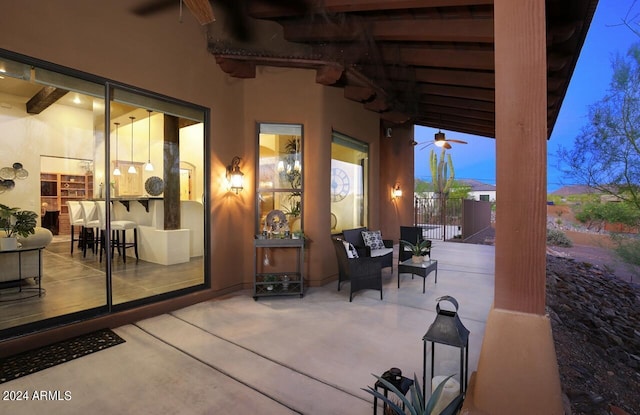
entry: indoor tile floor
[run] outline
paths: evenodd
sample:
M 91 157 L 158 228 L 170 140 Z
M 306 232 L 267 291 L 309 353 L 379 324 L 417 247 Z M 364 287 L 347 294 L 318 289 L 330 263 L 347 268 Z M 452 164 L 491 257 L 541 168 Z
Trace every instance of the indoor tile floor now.
M 373 412 L 373 398 L 361 389 L 374 384 L 373 374 L 381 374 L 391 367 L 399 367 L 405 375 L 422 377 L 423 353 L 422 337 L 435 317 L 436 298 L 447 294 L 457 299 L 462 322 L 470 331 L 470 371 L 476 370 L 487 316 L 493 301 L 494 283 L 494 246 L 435 242 L 432 254 L 439 261 L 437 285 L 432 274 L 428 277 L 426 294 L 422 294 L 422 278 L 401 275 L 401 287 L 397 288 L 397 271 L 383 270 L 384 300 L 380 300 L 378 291 L 359 291 L 350 304 L 348 282 L 337 292 L 337 281 L 322 287 L 307 288 L 304 297 L 275 297 L 253 300 L 250 289 L 115 329 L 127 342 L 1 385 L 5 397 L 8 391 L 60 391 L 61 400 L 43 401 L 2 401 L 2 413 L 29 414 L 44 411 L 49 414 L 127 414 L 144 413 L 167 414 L 369 414 Z M 457 350 L 438 359 L 445 371 L 457 366 Z

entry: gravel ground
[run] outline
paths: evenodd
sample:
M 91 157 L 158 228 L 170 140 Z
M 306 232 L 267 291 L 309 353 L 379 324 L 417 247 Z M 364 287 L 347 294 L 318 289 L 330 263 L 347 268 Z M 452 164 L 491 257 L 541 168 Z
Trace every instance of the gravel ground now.
M 552 328 L 567 415 L 640 415 L 640 272 L 619 261 L 611 249 L 611 241 L 607 234 L 589 232 L 571 223 L 572 230 L 563 230 L 575 245 L 571 248 L 547 247 L 547 310 L 552 322 Z M 493 244 L 495 236 L 494 230 L 489 230 L 473 243 Z
M 562 386 L 566 402 L 566 414 L 639 415 L 640 406 L 640 285 L 627 283 L 609 272 L 591 264 L 566 258 L 547 255 L 547 310 L 550 315 Z

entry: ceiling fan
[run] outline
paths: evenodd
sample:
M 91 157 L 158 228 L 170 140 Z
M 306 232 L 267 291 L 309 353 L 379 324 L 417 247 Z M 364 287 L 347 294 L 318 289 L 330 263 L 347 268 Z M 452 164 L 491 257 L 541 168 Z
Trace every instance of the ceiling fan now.
M 187 7 L 201 25 L 205 25 L 216 21 L 210 0 L 147 0 L 138 6 L 132 8 L 131 12 L 139 16 L 148 16 L 166 9 L 178 6 L 180 7 L 180 16 L 182 16 L 182 7 L 184 3 Z M 214 0 L 216 4 L 225 12 L 231 33 L 236 39 L 246 41 L 252 38 L 251 26 L 247 12 L 249 0 Z M 275 7 L 289 9 L 301 13 L 306 13 L 310 8 L 309 0 L 264 0 L 268 3 Z
M 435 145 L 435 146 L 447 149 L 452 149 L 451 143 L 467 144 L 467 142 L 462 140 L 454 139 L 447 139 L 444 133 L 439 129 L 438 132 L 434 134 L 434 142 L 419 143 L 414 141 L 413 144 L 414 145 L 422 144 L 421 150 L 431 145 Z

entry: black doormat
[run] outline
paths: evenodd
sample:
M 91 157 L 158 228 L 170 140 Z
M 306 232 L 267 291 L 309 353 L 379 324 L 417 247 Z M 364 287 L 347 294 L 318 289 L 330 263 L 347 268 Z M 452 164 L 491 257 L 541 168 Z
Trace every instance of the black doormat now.
M 0 384 L 52 367 L 125 342 L 126 341 L 109 329 L 104 329 L 99 331 L 94 332 L 47 346 L 0 359 Z

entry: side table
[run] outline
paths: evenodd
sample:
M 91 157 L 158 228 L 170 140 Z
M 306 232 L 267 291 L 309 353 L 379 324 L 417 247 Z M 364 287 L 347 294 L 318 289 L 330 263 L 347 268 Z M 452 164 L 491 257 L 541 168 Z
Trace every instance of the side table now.
M 37 291 L 38 298 L 42 296 L 43 291 L 41 283 L 42 279 L 42 253 L 43 247 L 36 247 L 34 248 L 19 248 L 12 250 L 0 251 L 0 254 L 17 254 L 18 260 L 18 279 L 16 282 L 18 286 L 19 292 L 30 290 Z M 22 287 L 22 252 L 30 252 L 32 251 L 38 251 L 38 276 L 36 277 L 38 284 L 38 288 L 31 289 Z M 29 298 L 37 296 L 35 294 L 24 298 Z M 14 300 L 0 300 L 0 302 L 12 301 Z M 17 299 L 23 299 L 22 297 Z
M 400 288 L 400 273 L 411 273 L 413 277 L 413 275 L 420 275 L 423 279 L 423 293 L 425 293 L 425 289 L 426 277 L 430 272 L 435 271 L 435 283 L 437 283 L 437 260 L 430 260 L 417 263 L 412 262 L 412 259 L 408 259 L 398 264 L 398 288 Z
M 414 383 L 413 380 L 403 376 L 402 375 L 399 386 L 396 384 L 394 384 L 402 394 L 406 395 L 410 388 Z M 381 388 L 385 397 L 388 397 L 388 393 L 389 389 L 381 382 L 379 380 L 374 384 L 375 389 Z M 377 413 L 377 398 L 378 397 L 374 396 L 374 415 L 378 414 Z M 386 403 L 384 403 L 383 408 L 383 412 L 386 407 Z M 405 405 L 403 402 L 402 407 L 404 411 Z

